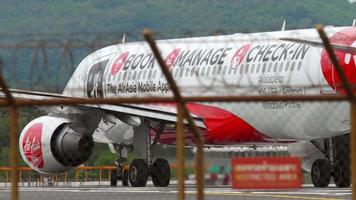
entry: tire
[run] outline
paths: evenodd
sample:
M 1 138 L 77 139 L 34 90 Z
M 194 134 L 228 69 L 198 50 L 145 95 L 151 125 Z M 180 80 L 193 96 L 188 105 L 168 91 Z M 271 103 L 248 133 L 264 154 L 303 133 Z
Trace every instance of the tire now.
M 114 187 L 117 186 L 118 179 L 117 176 L 117 171 L 118 170 L 115 169 L 111 170 L 110 185 L 110 186 Z
M 166 187 L 169 185 L 171 176 L 170 170 L 170 166 L 167 160 L 165 159 L 156 159 L 151 168 L 152 181 L 155 187 Z
M 142 159 L 134 159 L 131 163 L 129 169 L 129 179 L 131 186 L 136 187 L 143 187 L 146 185 L 148 178 L 148 166 L 146 162 Z
M 312 166 L 311 174 L 311 178 L 314 186 L 317 187 L 326 187 L 328 186 L 330 182 L 331 172 L 331 168 L 330 163 L 328 160 L 324 159 L 318 159 L 316 160 L 315 160 Z
M 345 187 L 349 187 L 351 184 L 351 176 L 350 169 L 349 165 L 350 163 L 346 161 L 343 162 L 337 161 L 334 166 L 334 181 L 336 186 L 344 188 Z
M 129 186 L 128 180 L 129 178 L 129 173 L 127 169 L 123 169 L 122 180 L 122 186 Z

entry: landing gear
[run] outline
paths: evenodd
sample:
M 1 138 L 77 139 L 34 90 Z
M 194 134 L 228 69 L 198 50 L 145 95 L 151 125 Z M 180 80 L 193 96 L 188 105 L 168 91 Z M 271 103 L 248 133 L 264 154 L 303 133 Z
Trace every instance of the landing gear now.
M 134 128 L 134 141 L 133 145 L 137 153 L 141 154 L 141 155 L 147 159 L 133 159 L 127 171 L 123 166 L 127 162 L 126 155 L 127 148 L 124 146 L 116 145 L 116 151 L 118 152 L 119 156 L 117 163 L 117 169 L 112 171 L 111 186 L 117 186 L 117 180 L 122 180 L 122 185 L 127 186 L 129 182 L 132 187 L 142 187 L 146 186 L 149 176 L 151 176 L 154 186 L 159 187 L 165 187 L 169 186 L 171 174 L 170 169 L 170 165 L 166 159 L 158 158 L 152 164 L 152 151 L 154 147 L 157 143 L 165 125 L 163 122 L 159 124 L 157 131 L 156 136 L 152 142 L 151 140 L 149 122 L 143 119 L 141 125 Z
M 342 136 L 337 136 L 331 139 L 326 139 L 324 143 L 324 148 L 319 144 L 315 140 L 311 142 L 325 155 L 326 159 L 319 159 L 315 160 L 312 166 L 311 175 L 312 181 L 315 187 L 327 187 L 330 182 L 331 176 L 333 176 L 336 187 L 349 187 L 351 184 L 350 168 L 349 147 L 349 135 L 344 135 Z
M 167 187 L 169 184 L 171 175 L 170 172 L 170 167 L 168 161 L 164 159 L 156 159 L 152 166 L 151 167 L 151 171 L 152 181 L 155 187 Z
M 142 159 L 135 159 L 131 162 L 129 170 L 129 178 L 130 184 L 134 187 L 143 187 L 146 185 L 148 178 L 148 166 L 146 162 Z
M 117 168 L 112 170 L 111 173 L 110 185 L 113 186 L 117 186 L 118 179 L 122 181 L 122 186 L 128 186 L 128 171 L 124 166 L 127 162 L 127 147 L 120 145 L 116 145 L 116 150 L 118 153 L 118 159 L 115 163 L 117 166 Z
M 125 186 L 129 186 L 129 181 L 128 180 L 129 174 L 128 169 L 124 169 L 122 176 L 122 185 Z
M 335 162 L 333 168 L 335 185 L 338 187 L 349 187 L 351 184 L 350 160 L 349 149 L 349 135 L 343 135 L 345 136 L 340 136 L 333 138 L 334 142 L 335 150 L 334 148 L 335 156 Z
M 152 163 L 153 159 L 153 155 L 152 153 L 155 146 L 159 140 L 161 134 L 165 126 L 164 122 L 159 123 L 154 140 L 151 141 L 149 122 L 150 121 L 142 120 L 142 124 L 135 129 L 134 140 L 134 144 L 135 148 L 140 154 L 145 156 L 145 160 L 141 159 L 137 159 L 133 160 L 130 166 L 129 175 L 129 179 L 132 186 L 136 187 L 140 187 L 145 186 L 149 176 L 151 176 L 153 184 L 157 187 L 165 187 L 169 185 L 170 179 L 170 167 L 168 161 L 164 159 L 157 159 Z
M 336 186 L 339 187 L 348 187 L 351 185 L 350 170 L 349 166 L 348 166 L 343 163 L 338 161 L 338 162 L 335 163 L 334 168 L 334 181 Z
M 117 171 L 118 170 L 114 169 L 112 170 L 111 170 L 110 185 L 111 186 L 117 186 L 118 179 L 117 175 Z
M 316 187 L 326 187 L 329 185 L 331 176 L 331 171 L 330 162 L 326 159 L 318 159 L 313 163 L 312 167 L 311 174 L 313 185 Z

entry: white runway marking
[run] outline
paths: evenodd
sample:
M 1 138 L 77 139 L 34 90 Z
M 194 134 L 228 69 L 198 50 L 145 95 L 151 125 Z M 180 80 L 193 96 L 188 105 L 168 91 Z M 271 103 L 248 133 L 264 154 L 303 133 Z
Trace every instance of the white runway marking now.
M 298 195 L 314 195 L 333 196 L 337 196 L 352 195 L 351 188 L 341 188 L 343 189 L 335 188 L 322 188 L 324 189 L 309 187 L 296 190 L 235 190 L 227 188 L 206 188 L 204 193 L 225 194 L 239 194 L 246 193 L 255 194 L 259 194 Z M 34 188 L 29 188 L 21 187 L 19 191 L 27 192 L 31 191 L 46 192 L 74 192 L 81 193 L 85 192 L 94 193 L 102 192 L 111 193 L 177 193 L 176 189 L 171 187 L 165 188 L 146 187 L 142 188 L 122 187 L 118 187 L 114 188 L 110 187 L 104 188 L 86 187 L 58 188 L 53 187 L 49 188 L 40 188 L 42 187 Z M 191 194 L 195 193 L 195 188 L 186 188 L 186 193 Z M 1 191 L 10 191 L 10 188 L 0 188 Z
M 240 196 L 245 198 L 258 199 L 262 198 L 269 199 L 292 199 L 315 200 L 323 200 L 321 199 L 333 200 L 350 199 L 352 195 L 351 188 L 338 188 L 334 187 L 324 188 L 317 188 L 307 185 L 302 187 L 304 188 L 293 190 L 235 190 L 228 187 L 205 187 L 205 195 L 216 198 L 224 198 L 224 196 L 236 197 Z M 150 185 L 142 188 L 125 187 L 117 186 L 119 187 L 100 186 L 96 187 L 92 186 L 86 187 L 29 187 L 31 188 L 24 187 L 20 187 L 20 192 L 60 192 L 67 193 L 70 197 L 70 193 L 75 194 L 82 193 L 97 194 L 95 193 L 110 194 L 133 194 L 135 193 L 144 195 L 145 193 L 154 195 L 165 194 L 170 194 L 174 195 L 177 194 L 176 184 L 166 188 L 157 188 Z M 187 185 L 185 195 L 194 195 L 197 193 L 194 185 Z M 8 187 L 6 188 L 0 187 L 0 192 L 9 192 L 12 190 Z

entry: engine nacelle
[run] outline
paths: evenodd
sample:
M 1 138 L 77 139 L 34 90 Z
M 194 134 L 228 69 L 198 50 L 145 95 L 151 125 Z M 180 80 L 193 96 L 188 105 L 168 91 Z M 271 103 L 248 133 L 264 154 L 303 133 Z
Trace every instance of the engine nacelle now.
M 44 116 L 35 119 L 25 126 L 25 127 L 21 133 L 19 140 L 19 146 L 21 155 L 23 159 L 30 167 L 39 172 L 44 173 L 56 173 L 68 171 L 88 160 L 93 150 L 94 145 L 92 137 L 83 133 L 79 133 L 75 131 L 69 126 L 71 122 L 69 119 L 49 116 Z

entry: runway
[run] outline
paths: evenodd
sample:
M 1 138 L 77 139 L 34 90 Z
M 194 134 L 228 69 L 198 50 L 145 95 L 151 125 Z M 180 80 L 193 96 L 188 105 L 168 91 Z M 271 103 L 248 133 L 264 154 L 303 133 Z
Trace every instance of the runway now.
M 170 199 L 174 200 L 177 199 L 177 194 L 176 185 L 165 188 L 158 188 L 150 186 L 142 188 L 123 187 L 119 186 L 114 188 L 106 186 L 91 187 L 34 187 L 32 188 L 20 187 L 20 199 L 23 200 L 79 200 L 112 200 L 116 199 L 125 200 L 139 200 L 152 199 L 163 200 Z M 205 199 L 218 200 L 238 199 L 259 200 L 289 199 L 312 200 L 332 200 L 351 199 L 351 188 L 337 188 L 333 187 L 325 188 L 315 188 L 310 185 L 303 185 L 303 188 L 298 190 L 234 190 L 228 187 L 207 187 L 205 190 Z M 10 200 L 11 193 L 10 188 L 0 188 L 0 200 Z M 190 185 L 186 187 L 186 199 L 195 199 L 195 194 L 196 194 L 194 186 Z

